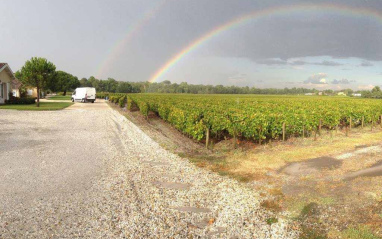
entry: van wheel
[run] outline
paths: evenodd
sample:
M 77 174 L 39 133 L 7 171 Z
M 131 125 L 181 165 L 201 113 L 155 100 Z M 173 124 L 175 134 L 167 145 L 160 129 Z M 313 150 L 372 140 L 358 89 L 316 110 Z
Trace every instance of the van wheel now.
M 74 98 L 72 98 L 71 101 L 74 102 Z
M 93 101 L 90 102 L 93 103 L 94 103 L 94 99 Z

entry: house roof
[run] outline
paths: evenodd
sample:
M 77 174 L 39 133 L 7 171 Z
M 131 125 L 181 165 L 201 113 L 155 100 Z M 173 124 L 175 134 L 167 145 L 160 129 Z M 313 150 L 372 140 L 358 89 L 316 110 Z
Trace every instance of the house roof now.
M 22 84 L 19 80 L 15 78 L 16 79 L 13 79 L 11 83 L 12 89 L 19 89 L 20 88 Z
M 2 72 L 4 70 L 10 75 L 12 79 L 16 79 L 16 77 L 15 77 L 13 72 L 7 63 L 0 63 L 0 72 Z

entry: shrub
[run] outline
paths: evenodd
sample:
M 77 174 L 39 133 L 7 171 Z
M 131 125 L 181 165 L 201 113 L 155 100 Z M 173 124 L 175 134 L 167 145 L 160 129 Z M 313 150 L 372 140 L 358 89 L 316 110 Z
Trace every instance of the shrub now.
M 13 97 L 9 100 L 6 100 L 5 103 L 8 104 L 34 104 L 35 102 L 35 98 L 26 98 L 28 97 L 22 98 Z
M 140 102 L 139 105 L 140 112 L 147 118 L 148 117 L 149 109 L 149 105 L 145 102 Z
M 121 108 L 124 108 L 126 103 L 126 96 L 123 96 L 119 98 L 118 103 Z
M 138 108 L 136 104 L 133 100 L 128 94 L 127 96 L 127 109 L 131 111 L 136 110 L 138 109 L 136 108 Z

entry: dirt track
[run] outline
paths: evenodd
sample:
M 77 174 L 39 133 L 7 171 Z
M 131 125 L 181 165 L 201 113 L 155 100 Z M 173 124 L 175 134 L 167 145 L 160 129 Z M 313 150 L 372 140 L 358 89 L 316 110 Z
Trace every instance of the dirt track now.
M 62 111 L 46 112 L 33 112 L 2 110 L 0 120 L 0 170 L 1 174 L 0 189 L 0 238 L 25 237 L 32 238 L 83 237 L 92 238 L 97 237 L 158 238 L 196 236 L 218 238 L 236 237 L 249 238 L 293 238 L 298 235 L 292 230 L 288 220 L 281 216 L 278 221 L 270 226 L 266 221 L 273 215 L 260 207 L 260 197 L 251 189 L 235 181 L 198 168 L 162 148 L 132 123 L 101 101 L 94 104 L 77 104 Z

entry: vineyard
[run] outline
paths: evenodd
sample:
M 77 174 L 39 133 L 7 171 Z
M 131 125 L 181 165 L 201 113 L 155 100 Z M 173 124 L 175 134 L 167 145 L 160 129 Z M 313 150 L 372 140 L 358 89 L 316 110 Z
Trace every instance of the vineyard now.
M 382 107 L 382 101 L 371 99 L 332 97 L 279 96 L 231 95 L 190 95 L 168 94 L 110 94 L 100 93 L 98 97 L 110 97 L 110 101 L 125 107 L 126 103 L 129 110 L 139 109 L 142 114 L 147 117 L 150 111 L 155 113 L 183 133 L 199 141 L 211 138 L 221 139 L 228 137 L 254 140 L 260 143 L 274 139 L 285 139 L 291 136 L 309 137 L 320 133 L 322 129 L 331 130 L 343 129 L 347 130 L 353 127 L 363 127 L 367 125 L 374 126 L 381 123 Z

